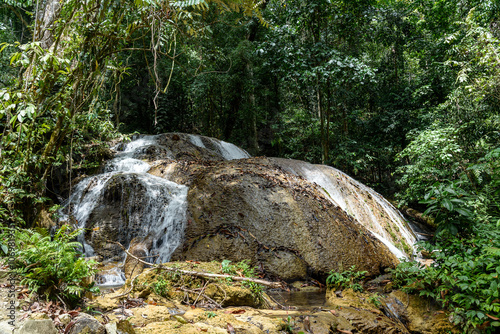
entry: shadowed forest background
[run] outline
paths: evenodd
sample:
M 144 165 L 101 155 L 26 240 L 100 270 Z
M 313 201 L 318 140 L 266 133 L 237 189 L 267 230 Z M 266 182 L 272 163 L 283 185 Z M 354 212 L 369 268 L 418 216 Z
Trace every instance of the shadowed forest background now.
M 124 134 L 182 132 L 215 137 L 242 147 L 254 156 L 285 157 L 334 166 L 398 202 L 426 213 L 438 228 L 434 242 L 424 247 L 441 247 L 441 261 L 451 263 L 449 271 L 416 274 L 428 295 L 457 311 L 468 326 L 484 325 L 488 328 L 499 327 L 500 302 L 498 298 L 500 241 L 500 5 L 497 1 L 455 0 L 296 0 L 232 1 L 76 0 L 56 1 L 4 0 L 0 5 L 0 221 L 26 227 L 36 226 L 41 211 L 56 212 L 63 199 L 58 195 L 65 181 L 93 172 L 108 157 L 107 142 Z M 444 279 L 456 269 L 468 277 L 464 282 Z M 479 277 L 485 280 L 484 287 L 472 287 Z M 453 298 L 440 293 L 444 291 L 456 291 Z M 475 264 L 463 269 L 469 259 Z M 431 286 L 439 280 L 441 287 Z

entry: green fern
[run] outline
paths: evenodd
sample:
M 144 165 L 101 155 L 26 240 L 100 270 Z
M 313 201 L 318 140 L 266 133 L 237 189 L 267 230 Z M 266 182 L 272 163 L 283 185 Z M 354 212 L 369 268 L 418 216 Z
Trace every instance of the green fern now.
M 17 244 L 16 259 L 11 266 L 12 271 L 21 277 L 20 283 L 27 286 L 31 293 L 43 294 L 48 299 L 63 299 L 71 303 L 77 301 L 85 291 L 95 291 L 94 285 L 87 285 L 83 284 L 84 279 L 95 274 L 95 261 L 85 261 L 78 250 L 82 246 L 75 239 L 83 230 L 72 230 L 67 224 L 57 231 L 52 240 L 44 231 L 39 232 L 31 230 L 15 230 Z M 9 231 L 4 228 L 4 234 Z
M 488 254 L 491 255 L 495 256 L 500 257 L 500 248 L 492 247 L 485 249 Z

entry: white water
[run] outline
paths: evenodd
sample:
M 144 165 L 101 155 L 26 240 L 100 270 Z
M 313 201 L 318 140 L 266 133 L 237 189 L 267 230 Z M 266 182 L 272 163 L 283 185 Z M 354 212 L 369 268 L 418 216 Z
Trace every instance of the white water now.
M 162 262 L 168 261 L 172 253 L 179 245 L 183 236 L 187 204 L 187 187 L 147 173 L 150 168 L 149 163 L 133 158 L 145 148 L 151 145 L 156 145 L 155 136 L 146 136 L 128 143 L 123 151 L 118 153 L 115 158 L 109 161 L 104 168 L 104 173 L 86 178 L 77 185 L 61 212 L 61 220 L 68 220 L 70 214 L 75 219 L 79 228 L 86 228 L 90 216 L 100 201 L 108 183 L 113 176 L 120 175 L 126 180 L 132 180 L 139 183 L 145 189 L 143 198 L 141 198 L 142 210 L 142 217 L 132 217 L 138 219 L 142 230 L 132 237 L 152 237 L 153 243 L 151 254 L 158 255 L 158 260 Z M 106 273 L 100 276 L 102 286 L 121 284 L 124 276 L 120 270 L 114 273 Z M 86 256 L 94 256 L 94 251 L 81 234 L 80 241 L 84 246 Z M 133 216 L 132 208 L 126 208 L 129 217 Z M 99 227 L 99 222 L 95 225 Z
M 104 271 L 97 275 L 96 280 L 97 285 L 101 287 L 107 288 L 108 287 L 116 287 L 121 286 L 125 284 L 125 276 L 123 272 L 117 267 L 113 267 L 113 268 Z
M 401 258 L 407 258 L 409 254 L 406 253 L 402 245 L 403 241 L 414 251 L 413 246 L 416 241 L 416 237 L 408 226 L 403 216 L 384 198 L 374 190 L 355 180 L 344 173 L 332 167 L 321 165 L 313 165 L 306 162 L 282 159 L 276 159 L 284 168 L 320 186 L 329 199 L 347 213 L 352 216 L 369 230 L 376 237 L 387 246 L 396 257 Z
M 216 153 L 222 156 L 225 160 L 229 160 L 242 159 L 252 157 L 246 151 L 233 144 L 220 140 L 214 138 L 206 137 L 202 137 L 207 141 L 215 148 Z M 190 142 L 198 147 L 203 148 L 208 148 L 203 142 L 201 136 L 195 135 L 189 135 Z

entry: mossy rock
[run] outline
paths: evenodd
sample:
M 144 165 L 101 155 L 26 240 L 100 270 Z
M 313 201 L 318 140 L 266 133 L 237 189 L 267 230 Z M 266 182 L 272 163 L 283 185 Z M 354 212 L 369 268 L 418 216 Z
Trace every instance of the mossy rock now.
M 191 304 L 212 304 L 215 302 L 221 306 L 240 306 L 262 307 L 264 302 L 264 298 L 241 282 L 236 282 L 225 279 L 212 279 L 159 269 L 147 269 L 135 279 L 134 284 L 133 293 L 135 297 L 151 300 L 161 301 L 163 299 L 167 301 L 187 301 Z M 222 274 L 221 269 L 221 263 L 213 261 L 213 262 L 190 263 L 188 262 L 172 262 L 163 264 L 163 266 L 176 269 L 209 273 Z M 130 284 L 129 280 L 125 288 L 126 290 Z

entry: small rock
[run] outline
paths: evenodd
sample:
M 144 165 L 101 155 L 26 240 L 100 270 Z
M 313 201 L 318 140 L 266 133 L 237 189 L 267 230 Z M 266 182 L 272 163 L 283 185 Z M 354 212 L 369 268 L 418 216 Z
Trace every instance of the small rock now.
M 59 334 L 52 320 L 44 319 L 46 320 L 35 320 L 29 319 L 21 325 L 22 326 L 13 333 L 18 334 Z
M 63 314 L 58 316 L 59 319 L 63 325 L 67 325 L 71 320 L 71 316 L 68 314 Z
M 50 317 L 45 313 L 34 313 L 30 315 L 30 319 L 35 320 L 50 320 Z
M 112 322 L 105 325 L 106 333 L 109 334 L 118 334 L 117 327 L 117 326 L 116 322 Z
M 128 320 L 120 320 L 117 324 L 117 329 L 119 334 L 134 334 L 136 333 L 133 327 Z
M 75 323 L 74 324 L 69 331 L 68 334 L 106 334 L 106 329 L 98 320 L 91 316 L 83 313 L 74 319 Z M 42 334 L 47 334 L 46 332 Z

